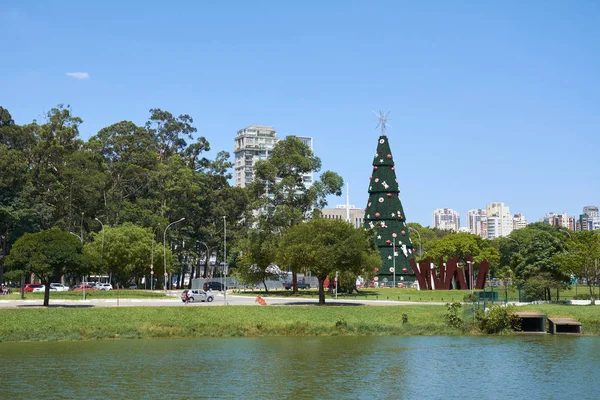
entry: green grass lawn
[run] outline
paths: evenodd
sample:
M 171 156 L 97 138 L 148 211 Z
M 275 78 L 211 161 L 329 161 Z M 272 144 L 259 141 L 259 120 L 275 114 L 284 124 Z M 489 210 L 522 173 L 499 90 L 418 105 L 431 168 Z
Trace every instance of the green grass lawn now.
M 333 306 L 287 306 L 185 307 L 62 308 L 58 307 L 40 308 L 0 309 L 0 341 L 80 340 L 121 338 L 186 337 L 295 336 L 344 335 L 458 335 L 460 331 L 447 327 L 444 321 L 445 306 L 415 306 L 401 307 Z M 402 322 L 403 313 L 407 315 L 407 323 Z
M 358 294 L 349 295 L 344 293 L 338 293 L 338 298 L 350 299 L 373 300 L 419 301 L 432 302 L 442 302 L 463 301 L 464 296 L 470 293 L 470 291 L 450 290 L 420 291 L 415 289 L 403 288 L 367 288 L 360 289 Z M 263 290 L 246 290 L 242 289 L 239 293 L 253 296 L 260 295 L 264 297 L 292 297 L 292 291 L 280 289 L 278 290 L 271 290 L 267 293 Z M 497 298 L 499 302 L 517 302 L 519 299 L 519 291 L 515 288 L 511 288 L 507 291 L 500 287 L 496 287 L 492 290 L 497 293 Z M 576 288 L 574 287 L 559 292 L 559 299 L 572 299 L 575 294 L 580 294 L 589 293 L 589 289 L 585 286 L 580 285 Z M 309 290 L 299 290 L 295 297 L 305 297 L 318 298 L 318 289 L 311 289 Z M 326 291 L 327 298 L 332 298 L 336 296 L 330 292 Z M 554 301 L 556 298 L 556 292 L 552 292 L 552 297 Z M 491 288 L 486 288 L 487 293 L 491 291 Z

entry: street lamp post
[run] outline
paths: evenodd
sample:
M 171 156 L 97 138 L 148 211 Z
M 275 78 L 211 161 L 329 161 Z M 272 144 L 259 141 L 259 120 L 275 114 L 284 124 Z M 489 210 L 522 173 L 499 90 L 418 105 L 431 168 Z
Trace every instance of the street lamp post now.
M 151 256 L 150 273 L 150 277 L 151 281 L 150 290 L 153 290 L 153 283 L 154 279 L 153 278 L 154 272 L 153 268 L 154 268 L 153 262 L 154 264 L 154 258 L 155 238 L 155 234 L 157 230 L 160 226 L 160 224 L 153 230 L 152 235 L 152 245 Z M 146 288 L 146 279 L 145 281 L 145 290 Z
M 416 232 L 419 239 L 419 258 L 423 257 L 422 256 L 422 243 L 419 231 L 417 229 L 410 227 L 408 227 L 410 231 Z
M 226 232 L 226 216 L 223 216 L 224 230 L 224 263 L 223 267 L 224 277 L 223 287 L 224 291 L 224 305 L 227 305 L 226 299 L 227 287 L 226 283 L 227 275 L 227 253 Z
M 166 253 L 166 233 L 169 227 L 177 223 L 182 222 L 186 218 L 182 218 L 179 220 L 171 223 L 165 228 L 163 236 L 163 242 L 164 262 L 164 289 L 166 292 L 167 288 L 167 278 L 168 274 L 167 274 Z
M 393 255 L 392 253 L 393 261 L 393 287 L 396 288 L 396 277 L 395 266 L 396 250 L 395 241 L 395 237 L 393 237 Z
M 82 290 L 83 300 L 87 299 L 86 298 L 85 291 L 85 276 L 83 276 L 82 279 Z M 84 235 L 80 236 L 72 232 L 68 232 L 79 239 L 81 243 L 81 244 L 83 248 L 83 236 Z

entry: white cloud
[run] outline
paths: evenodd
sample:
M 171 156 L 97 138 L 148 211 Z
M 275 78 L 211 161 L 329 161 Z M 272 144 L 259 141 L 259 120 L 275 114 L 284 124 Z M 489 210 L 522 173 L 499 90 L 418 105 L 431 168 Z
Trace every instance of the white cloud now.
M 77 79 L 87 79 L 89 78 L 89 74 L 86 72 L 67 72 L 66 75 Z

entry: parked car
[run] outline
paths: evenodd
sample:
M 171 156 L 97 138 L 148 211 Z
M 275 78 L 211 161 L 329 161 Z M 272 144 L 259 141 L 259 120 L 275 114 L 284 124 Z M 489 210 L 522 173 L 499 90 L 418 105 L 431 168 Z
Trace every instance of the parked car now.
M 96 287 L 90 284 L 85 283 L 87 284 L 82 284 L 73 286 L 73 291 L 82 291 L 83 289 L 88 290 L 96 290 Z
M 45 286 L 43 285 L 41 285 L 38 287 L 33 288 L 33 292 L 35 293 L 38 292 L 45 292 Z M 52 287 L 50 287 L 50 291 L 57 291 L 57 289 Z
M 34 289 L 37 288 L 43 287 L 43 285 L 39 284 L 26 284 L 24 288 L 24 292 L 34 292 Z
M 203 286 L 204 291 L 212 290 L 216 290 L 220 291 L 224 290 L 224 286 L 223 283 L 215 281 L 211 281 L 209 282 L 205 282 Z
M 64 285 L 60 283 L 51 283 L 50 286 L 51 288 L 55 288 L 57 292 L 58 291 L 68 291 L 69 289 L 69 287 Z
M 108 283 L 96 283 L 95 288 L 98 290 L 113 290 L 113 288 L 112 284 Z
M 310 289 L 311 287 L 309 283 L 305 283 L 305 282 L 301 280 L 297 282 L 297 285 L 298 289 Z M 293 283 L 291 282 L 285 282 L 284 284 L 284 288 L 287 290 L 289 290 L 293 288 Z
M 214 300 L 214 296 L 212 293 L 208 293 L 202 290 L 198 289 L 194 289 L 190 290 L 187 289 L 182 292 L 181 299 L 184 303 L 186 300 L 186 293 L 189 297 L 189 302 L 193 302 L 197 301 L 204 302 L 211 302 Z
M 131 283 L 128 287 L 128 289 L 136 289 L 138 288 L 137 284 L 133 283 Z

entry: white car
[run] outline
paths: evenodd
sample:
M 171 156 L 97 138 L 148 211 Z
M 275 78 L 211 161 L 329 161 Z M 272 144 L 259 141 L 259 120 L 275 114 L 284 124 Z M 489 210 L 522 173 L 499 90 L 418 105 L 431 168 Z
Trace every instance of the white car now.
M 97 284 L 95 286 L 97 290 L 113 290 L 113 288 L 112 284 L 108 283 L 95 283 Z
M 64 285 L 60 283 L 51 283 L 50 286 L 52 291 L 52 288 L 56 289 L 56 291 L 68 291 L 69 289 L 69 287 Z
M 214 300 L 214 296 L 212 293 L 208 293 L 200 289 L 195 289 L 189 290 L 187 289 L 182 292 L 181 299 L 185 304 L 186 300 L 186 294 L 189 301 L 190 302 L 200 301 L 198 302 L 211 302 Z
M 45 292 L 45 286 L 43 285 L 39 287 L 35 287 L 33 290 L 34 293 L 38 292 Z M 50 291 L 57 291 L 57 289 L 52 287 L 50 287 Z

